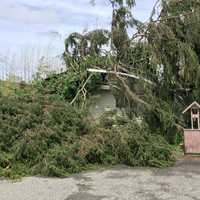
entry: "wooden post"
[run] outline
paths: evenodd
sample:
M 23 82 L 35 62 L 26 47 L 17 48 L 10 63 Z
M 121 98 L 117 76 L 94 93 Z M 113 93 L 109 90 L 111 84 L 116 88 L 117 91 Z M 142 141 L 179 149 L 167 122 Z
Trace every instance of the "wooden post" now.
M 191 128 L 193 131 L 194 127 L 193 122 L 194 124 L 193 117 L 193 113 L 191 108 Z
M 200 127 L 200 125 L 199 112 L 199 108 L 197 113 L 198 115 L 198 131 Z

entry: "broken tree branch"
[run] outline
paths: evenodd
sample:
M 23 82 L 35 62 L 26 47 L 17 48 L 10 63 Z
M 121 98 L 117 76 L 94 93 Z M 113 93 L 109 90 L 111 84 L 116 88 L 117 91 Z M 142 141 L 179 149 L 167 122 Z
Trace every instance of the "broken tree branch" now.
M 85 87 L 93 75 L 94 74 L 90 74 L 89 76 L 83 85 L 80 90 L 79 89 L 76 95 L 72 101 L 70 103 L 71 105 L 74 104 L 74 103 L 78 97 L 81 92 L 85 93 L 84 92 L 85 90 L 86 92 Z
M 94 73 L 99 73 L 112 74 L 117 75 L 124 76 L 132 78 L 139 80 L 142 80 L 152 85 L 153 85 L 155 84 L 151 81 L 142 77 L 137 76 L 133 74 L 130 74 L 121 72 L 113 71 L 109 71 L 102 69 L 94 69 L 90 68 L 86 71 Z

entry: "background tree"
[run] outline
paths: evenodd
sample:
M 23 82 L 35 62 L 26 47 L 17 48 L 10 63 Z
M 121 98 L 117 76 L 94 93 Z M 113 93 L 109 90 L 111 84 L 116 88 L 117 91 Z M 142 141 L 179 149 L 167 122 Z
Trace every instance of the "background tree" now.
M 119 76 L 111 79 L 112 84 L 115 84 L 115 88 L 118 88 L 115 93 L 117 98 L 118 106 L 125 108 L 130 117 L 141 117 L 149 123 L 152 129 L 157 130 L 165 135 L 171 140 L 175 140 L 172 136 L 183 124 L 180 113 L 184 107 L 193 100 L 198 100 L 200 95 L 199 90 L 199 84 L 200 68 L 199 59 L 200 55 L 199 47 L 200 19 L 200 2 L 193 0 L 186 0 L 182 1 L 176 0 L 169 0 L 157 1 L 161 6 L 161 10 L 159 16 L 154 16 L 156 5 L 148 23 L 141 23 L 134 19 L 132 13 L 132 8 L 136 3 L 133 1 L 111 1 L 113 9 L 111 33 L 112 37 L 112 44 L 111 48 L 116 55 L 113 62 L 113 69 L 118 71 L 135 74 L 143 77 L 151 81 L 152 85 L 133 79 L 125 79 Z M 138 32 L 129 37 L 127 32 L 129 25 L 134 25 Z
M 199 92 L 197 95 L 197 90 L 199 86 L 199 66 L 199 54 L 200 56 L 198 35 L 200 32 L 199 19 L 200 15 L 199 12 L 200 6 L 200 2 L 196 1 L 189 1 L 187 0 L 183 1 L 172 0 L 168 1 L 164 1 L 162 11 L 157 23 L 150 23 L 149 28 L 150 32 L 148 37 L 148 41 L 150 45 L 155 47 L 155 50 L 157 61 L 163 65 L 163 73 L 162 82 L 161 86 L 165 87 L 168 86 L 169 90 L 167 90 L 165 97 L 171 97 L 177 99 L 179 95 L 187 99 L 186 103 L 199 96 Z
M 157 16 L 155 16 L 156 7 L 155 5 L 148 23 L 141 23 L 133 17 L 132 9 L 135 5 L 135 1 L 115 0 L 109 0 L 113 9 L 112 14 L 111 33 L 106 30 L 96 30 L 82 34 L 74 33 L 69 36 L 66 40 L 65 60 L 69 68 L 72 68 L 76 74 L 80 77 L 84 74 L 83 78 L 79 85 L 83 85 L 87 79 L 87 68 L 97 68 L 111 70 L 117 72 L 128 73 L 142 78 L 127 78 L 117 75 L 109 76 L 108 78 L 110 83 L 113 87 L 113 91 L 117 100 L 117 105 L 125 110 L 127 115 L 131 118 L 140 118 L 148 123 L 150 128 L 155 132 L 162 133 L 172 143 L 176 142 L 176 134 L 184 124 L 184 122 L 181 117 L 181 112 L 184 107 L 194 99 L 198 101 L 199 97 L 200 66 L 199 62 L 200 56 L 199 41 L 200 25 L 199 27 L 200 11 L 199 13 L 200 5 L 199 1 L 191 0 L 167 0 L 157 1 L 161 6 L 161 10 Z M 129 27 L 134 27 L 137 32 L 131 32 Z M 104 52 L 104 45 L 107 45 L 107 51 Z
M 65 41 L 65 54 L 63 55 L 69 55 L 73 57 L 73 58 L 82 57 L 82 58 L 88 55 L 95 54 L 99 55 L 102 51 L 102 47 L 105 45 L 108 45 L 110 38 L 110 33 L 108 30 L 102 29 L 97 29 L 92 31 L 83 33 L 84 34 L 76 33 L 76 32 L 69 35 L 67 39 Z

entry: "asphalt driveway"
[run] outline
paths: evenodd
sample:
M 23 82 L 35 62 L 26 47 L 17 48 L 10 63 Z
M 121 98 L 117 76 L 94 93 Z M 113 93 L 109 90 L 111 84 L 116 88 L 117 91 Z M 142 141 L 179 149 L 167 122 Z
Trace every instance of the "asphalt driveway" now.
M 107 170 L 102 170 L 76 175 L 69 178 L 61 179 L 31 177 L 22 179 L 22 181 L 16 182 L 5 180 L 0 180 L 0 200 L 200 200 L 200 160 L 191 160 L 186 159 L 177 162 L 175 166 L 170 168 L 164 169 L 132 168 L 120 166 Z

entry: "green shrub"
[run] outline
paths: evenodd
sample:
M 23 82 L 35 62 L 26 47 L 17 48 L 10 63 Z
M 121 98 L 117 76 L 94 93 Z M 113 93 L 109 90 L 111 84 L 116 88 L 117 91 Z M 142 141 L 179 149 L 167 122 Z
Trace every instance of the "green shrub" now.
M 50 75 L 46 80 L 39 79 L 35 81 L 35 85 L 39 91 L 44 93 L 47 94 L 52 94 L 59 95 L 59 96 L 67 101 L 72 101 L 72 100 L 76 95 L 78 91 L 82 86 L 85 81 L 87 80 L 88 76 L 87 72 L 86 70 L 82 71 L 75 71 L 68 69 L 67 73 L 63 73 L 58 75 L 54 74 Z M 96 91 L 102 83 L 102 78 L 100 74 L 94 74 L 86 84 L 86 88 L 87 92 L 91 94 L 92 93 Z
M 6 176 L 12 178 L 17 178 L 22 176 L 31 175 L 56 176 L 63 177 L 73 173 L 77 173 L 92 167 L 100 165 L 126 164 L 133 166 L 144 166 L 163 167 L 168 166 L 173 162 L 172 150 L 169 145 L 162 136 L 156 134 L 152 134 L 147 125 L 143 123 L 139 124 L 136 120 L 132 121 L 113 112 L 108 113 L 102 117 L 99 124 L 89 122 L 85 113 L 66 103 L 56 96 L 48 95 L 43 95 L 33 92 L 21 92 L 15 95 L 5 96 L 0 96 L 0 176 Z

